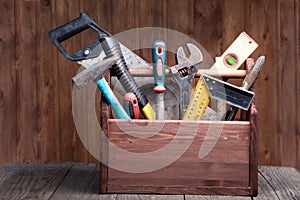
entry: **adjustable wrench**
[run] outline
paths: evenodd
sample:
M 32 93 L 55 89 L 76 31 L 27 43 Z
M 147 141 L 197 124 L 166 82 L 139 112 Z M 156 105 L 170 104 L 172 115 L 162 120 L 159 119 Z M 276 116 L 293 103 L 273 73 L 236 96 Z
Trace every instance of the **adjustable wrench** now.
M 179 47 L 177 51 L 177 57 L 178 65 L 176 65 L 172 67 L 170 67 L 170 73 L 177 83 L 179 87 L 179 102 L 179 106 L 180 110 L 179 115 L 181 120 L 188 106 L 190 101 L 191 91 L 191 82 L 194 77 L 196 72 L 199 67 L 200 62 L 204 61 L 203 60 L 203 56 L 199 48 L 194 45 L 190 43 L 186 44 L 188 50 L 190 54 L 189 56 L 186 55 L 183 49 L 183 47 Z

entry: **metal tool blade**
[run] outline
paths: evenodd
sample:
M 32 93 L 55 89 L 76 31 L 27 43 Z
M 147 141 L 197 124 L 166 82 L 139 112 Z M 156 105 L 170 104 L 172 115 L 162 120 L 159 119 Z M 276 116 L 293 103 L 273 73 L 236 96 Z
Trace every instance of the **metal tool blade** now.
M 177 57 L 178 65 L 177 65 L 170 67 L 170 73 L 179 86 L 179 95 L 180 119 L 182 119 L 184 114 L 185 113 L 190 101 L 191 92 L 191 81 L 194 77 L 196 72 L 197 72 L 197 68 L 199 68 L 199 64 L 203 61 L 203 57 L 202 53 L 198 47 L 193 44 L 189 43 L 186 44 L 186 45 L 189 52 L 189 56 L 186 55 L 183 49 L 183 47 L 179 47 L 177 51 Z
M 164 93 L 157 93 L 155 94 L 156 104 L 156 114 L 157 114 L 156 118 L 159 120 L 164 120 L 165 116 L 164 118 L 164 109 L 165 111 L 164 104 Z
M 121 50 L 127 65 L 130 68 L 147 68 L 152 69 L 152 65 L 147 62 L 129 49 L 121 43 L 119 43 L 121 48 Z M 87 68 L 92 65 L 96 63 L 101 62 L 106 56 L 101 46 L 100 44 L 99 47 L 101 52 L 98 57 L 93 58 L 85 60 L 79 61 L 78 60 L 78 64 L 82 65 L 83 67 Z
M 249 69 L 250 67 L 254 65 L 250 70 L 243 81 L 242 86 L 243 89 L 248 90 L 253 85 L 259 74 L 265 61 L 265 56 L 260 56 L 255 63 L 255 66 L 253 62 L 253 59 L 249 61 L 247 64 Z M 230 121 L 234 120 L 235 117 L 238 111 L 238 108 L 234 106 L 230 106 L 227 110 L 222 118 L 222 120 Z M 248 61 L 247 59 L 247 63 Z
M 222 117 L 216 112 L 211 108 L 209 107 L 208 106 L 205 110 L 205 112 L 203 116 L 202 120 L 215 121 L 220 121 Z
M 260 72 L 265 61 L 265 56 L 260 56 L 255 63 L 255 65 L 254 66 L 246 76 L 244 80 L 243 79 L 242 88 L 243 88 L 247 90 L 251 87 L 257 78 Z
M 116 63 L 116 59 L 113 57 L 109 58 L 108 58 L 100 62 L 94 64 L 82 71 L 72 78 L 72 80 L 76 87 L 80 89 L 81 88 L 88 84 L 88 83 L 92 81 L 96 81 L 101 78 L 104 72 L 114 64 Z
M 204 80 L 207 88 L 210 94 L 211 98 L 218 99 L 216 100 L 222 101 L 231 105 L 235 106 L 244 110 L 248 110 L 255 94 L 254 93 L 254 92 L 249 91 L 236 86 L 220 80 L 206 75 L 201 75 Z
M 194 65 L 196 65 L 203 61 L 203 56 L 201 52 L 198 47 L 191 43 L 187 43 L 186 45 L 189 52 L 189 56 L 186 55 L 184 51 L 183 47 L 179 47 L 177 51 L 177 59 L 178 63 L 181 63 L 188 60 L 188 61 Z

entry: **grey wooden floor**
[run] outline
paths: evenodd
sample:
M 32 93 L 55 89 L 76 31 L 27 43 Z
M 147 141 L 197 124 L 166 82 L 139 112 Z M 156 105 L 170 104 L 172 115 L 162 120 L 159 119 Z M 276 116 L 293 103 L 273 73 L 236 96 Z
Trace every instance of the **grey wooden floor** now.
M 78 199 L 101 200 L 157 200 L 200 200 L 219 199 L 223 200 L 236 199 L 245 199 L 250 200 L 252 197 L 237 197 L 215 196 L 189 195 L 127 195 L 122 194 L 98 195 L 99 179 L 99 171 L 98 166 L 94 164 L 74 163 L 59 163 L 33 164 L 19 163 L 17 164 L 7 164 L 0 168 L 0 199 L 54 199 L 70 199 L 74 200 Z M 271 200 L 282 199 L 287 200 L 291 199 L 300 200 L 300 173 L 296 169 L 287 167 L 259 167 L 259 195 L 253 199 L 264 199 Z

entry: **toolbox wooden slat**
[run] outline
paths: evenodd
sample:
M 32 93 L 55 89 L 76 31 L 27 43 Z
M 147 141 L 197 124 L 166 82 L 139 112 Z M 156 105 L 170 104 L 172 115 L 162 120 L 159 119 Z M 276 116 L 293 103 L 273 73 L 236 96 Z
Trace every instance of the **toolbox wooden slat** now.
M 185 152 L 175 161 L 166 167 L 152 172 L 142 173 L 129 173 L 116 170 L 101 164 L 101 180 L 100 193 L 144 193 L 167 194 L 195 194 L 218 195 L 244 195 L 253 196 L 257 195 L 258 180 L 257 169 L 257 113 L 256 100 L 254 100 L 247 114 L 243 114 L 242 121 L 183 121 L 179 120 L 151 121 L 143 119 L 139 120 L 125 120 L 113 119 L 110 108 L 105 101 L 101 101 L 102 117 L 102 129 L 104 133 L 113 144 L 126 151 L 138 153 L 143 153 L 156 151 L 166 146 L 176 137 L 179 142 L 170 149 L 175 152 L 180 149 L 181 141 L 191 141 L 191 144 Z M 106 156 L 108 163 L 116 162 L 123 166 L 129 165 L 135 158 L 123 155 L 116 155 L 104 139 L 101 155 Z M 206 134 L 209 128 L 218 130 L 222 126 L 220 136 L 216 144 L 207 156 L 199 159 L 199 152 L 204 140 L 211 142 L 219 136 L 213 134 L 208 137 Z M 145 156 L 143 163 L 151 165 L 153 158 L 148 154 L 144 154 Z M 168 159 L 168 155 L 162 155 L 155 159 L 161 160 Z M 177 133 L 180 128 L 184 128 L 184 133 L 177 137 Z M 193 131 L 196 131 L 196 136 L 192 135 Z

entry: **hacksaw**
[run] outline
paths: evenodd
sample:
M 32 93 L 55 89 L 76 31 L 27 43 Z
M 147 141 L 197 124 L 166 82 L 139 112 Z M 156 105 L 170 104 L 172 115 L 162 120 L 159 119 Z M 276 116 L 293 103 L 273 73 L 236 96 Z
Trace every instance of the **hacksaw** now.
M 221 70 L 237 70 L 253 52 L 258 46 L 258 45 L 246 32 L 242 32 L 233 42 L 220 57 L 216 57 L 213 65 L 210 70 L 220 71 Z M 210 102 L 210 97 L 209 92 L 206 87 L 205 83 L 202 77 L 200 77 L 197 83 L 195 88 L 194 93 L 187 109 L 183 117 L 183 120 L 201 120 L 204 114 L 204 113 Z

